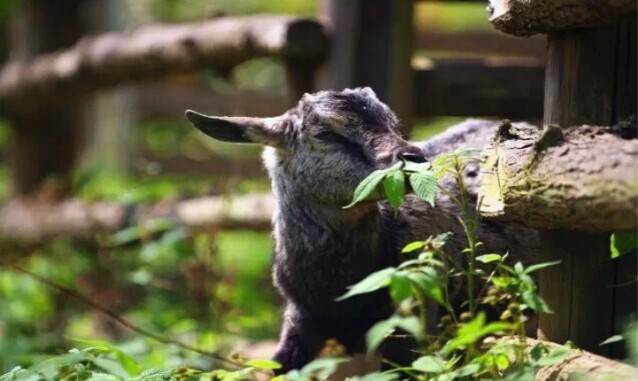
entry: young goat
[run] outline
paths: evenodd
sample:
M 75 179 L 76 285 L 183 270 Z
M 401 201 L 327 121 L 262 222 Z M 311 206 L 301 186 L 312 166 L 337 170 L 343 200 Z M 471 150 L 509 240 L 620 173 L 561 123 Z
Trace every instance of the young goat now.
M 315 357 L 328 339 L 336 339 L 350 353 L 365 352 L 365 333 L 374 323 L 391 315 L 394 308 L 385 290 L 336 302 L 336 298 L 344 294 L 349 287 L 375 271 L 400 264 L 401 250 L 407 243 L 451 230 L 454 234 L 445 248 L 457 253 L 465 247 L 465 236 L 458 222 L 459 209 L 445 196 L 438 197 L 434 208 L 410 194 L 396 216 L 385 201 L 368 201 L 347 209 L 342 208 L 351 201 L 355 187 L 374 170 L 388 167 L 400 160 L 422 162 L 464 146 L 482 148 L 493 133 L 497 123 L 477 120 L 467 121 L 424 143 L 413 145 L 401 138 L 396 116 L 368 87 L 339 92 L 325 91 L 305 95 L 297 106 L 276 118 L 210 117 L 188 110 L 186 116 L 199 130 L 218 140 L 239 143 L 258 143 L 266 146 L 263 156 L 277 204 L 273 220 L 275 251 L 273 275 L 275 284 L 286 301 L 285 318 L 275 359 L 283 365 L 282 371 L 300 368 Z M 529 261 L 537 250 L 537 238 L 534 231 L 481 221 L 479 237 L 488 252 L 509 252 L 519 260 Z M 479 172 L 476 164 L 469 167 L 466 174 L 470 194 L 475 204 Z M 454 191 L 451 181 L 447 185 Z

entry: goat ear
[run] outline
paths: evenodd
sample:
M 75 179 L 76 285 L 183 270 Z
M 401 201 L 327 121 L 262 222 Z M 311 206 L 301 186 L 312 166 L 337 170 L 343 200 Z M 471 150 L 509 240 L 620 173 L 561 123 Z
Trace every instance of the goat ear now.
M 256 143 L 274 146 L 278 146 L 283 141 L 281 132 L 279 127 L 278 118 L 261 118 L 239 117 L 220 117 L 208 116 L 188 109 L 185 114 L 188 120 L 200 131 L 213 138 L 224 142 L 239 143 Z

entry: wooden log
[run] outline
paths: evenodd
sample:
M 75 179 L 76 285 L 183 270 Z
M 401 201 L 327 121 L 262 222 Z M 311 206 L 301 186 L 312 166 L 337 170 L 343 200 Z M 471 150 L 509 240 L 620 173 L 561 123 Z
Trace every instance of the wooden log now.
M 557 381 L 577 379 L 582 376 L 586 376 L 586 379 L 599 380 L 636 380 L 638 373 L 638 369 L 632 366 L 616 361 L 579 349 L 573 349 L 569 355 L 559 363 L 539 369 L 535 376 L 535 381 Z M 530 349 L 540 344 L 551 351 L 563 347 L 563 346 L 553 342 L 538 340 L 526 337 L 524 345 Z M 499 339 L 499 341 L 511 343 L 519 338 L 505 337 Z
M 519 36 L 529 36 L 535 34 L 575 28 L 597 26 L 613 23 L 625 18 L 635 17 L 637 8 L 636 0 L 599 0 L 593 1 L 571 0 L 490 0 L 489 11 L 491 16 L 489 20 L 497 29 L 503 32 Z
M 626 278 L 636 279 L 636 267 L 621 269 L 618 261 L 609 259 L 609 234 L 572 231 L 568 232 L 558 230 L 541 232 L 540 262 L 559 260 L 561 264 L 547 269 L 539 279 L 540 292 L 555 313 L 539 316 L 539 334 L 552 341 L 563 342 L 570 339 L 582 348 L 597 354 L 622 356 L 622 350 L 608 346 L 600 347 L 599 343 L 624 329 L 620 322 L 635 313 L 636 287 L 621 287 Z M 583 124 L 604 125 L 619 125 L 636 111 L 636 46 L 635 19 L 602 28 L 561 31 L 548 35 L 549 54 L 546 76 L 546 89 L 544 119 L 546 125 L 570 126 Z M 598 164 L 602 180 L 611 179 L 610 184 L 598 184 L 602 187 L 613 185 L 608 199 L 623 199 L 622 188 L 614 188 L 620 183 L 608 176 L 626 169 L 628 163 L 623 158 L 611 168 L 609 158 L 619 158 L 624 155 L 635 156 L 629 164 L 632 169 L 625 178 L 626 190 L 636 188 L 635 123 L 626 130 L 634 137 L 633 141 L 610 140 L 610 147 L 595 146 L 591 163 L 581 164 L 593 171 Z M 608 224 L 608 229 L 625 227 L 635 232 L 636 214 L 629 214 L 625 217 L 634 223 L 616 225 L 612 223 Z M 591 134 L 591 127 L 579 129 L 584 138 Z M 583 216 L 582 225 L 589 224 L 590 216 Z M 592 204 L 601 199 L 595 195 L 592 199 Z M 598 205 L 603 211 L 609 205 Z M 591 208 L 596 217 L 601 213 Z M 633 209 L 635 213 L 636 199 L 634 195 Z M 634 85 L 627 84 L 633 77 Z
M 413 4 L 409 1 L 375 0 L 322 0 L 323 17 L 329 21 L 334 36 L 340 36 L 334 40 L 329 60 L 321 88 L 341 89 L 346 87 L 369 86 L 376 92 L 380 99 L 388 104 L 402 121 L 405 133 L 409 132 L 413 114 L 413 103 L 412 72 L 410 65 L 413 49 L 413 29 L 412 25 Z
M 414 96 L 417 116 L 449 116 L 492 117 L 541 120 L 543 112 L 543 100 L 544 66 L 519 66 L 517 61 L 505 60 L 434 60 L 416 69 L 415 76 Z
M 500 221 L 519 222 L 531 227 L 545 229 L 566 229 L 605 232 L 636 229 L 638 216 L 638 139 L 625 139 L 613 133 L 609 127 L 579 126 L 565 129 L 549 126 L 543 129 L 527 124 L 506 123 L 502 124 L 496 136 L 486 151 L 486 162 L 480 194 L 481 200 L 480 212 L 486 217 Z
M 64 237 L 70 239 L 92 239 L 97 233 L 113 233 L 130 226 L 147 226 L 159 220 L 172 226 L 180 226 L 195 230 L 240 229 L 269 230 L 270 226 L 270 219 L 274 209 L 274 202 L 270 194 L 250 194 L 238 196 L 214 196 L 183 200 L 164 201 L 153 205 L 141 205 L 129 206 L 113 202 L 88 203 L 72 199 L 54 203 L 41 202 L 33 199 L 18 198 L 8 201 L 0 207 L 0 245 L 6 253 L 13 249 L 35 247 L 57 237 Z
M 441 51 L 459 53 L 465 54 L 470 57 L 474 57 L 478 55 L 496 57 L 529 57 L 544 65 L 546 60 L 547 51 L 546 46 L 546 40 L 544 36 L 534 36 L 524 41 L 519 38 L 494 31 L 484 32 L 478 32 L 474 31 L 466 32 L 457 32 L 453 33 L 428 30 L 415 32 L 415 48 L 438 52 Z
M 65 98 L 69 94 L 80 94 L 124 83 L 159 78 L 166 75 L 189 72 L 211 66 L 230 67 L 250 58 L 265 56 L 279 57 L 290 63 L 315 67 L 325 60 L 329 50 L 327 34 L 321 24 L 313 20 L 287 16 L 249 16 L 221 18 L 201 23 L 170 25 L 151 25 L 142 27 L 127 33 L 113 32 L 94 37 L 87 37 L 68 50 L 37 57 L 30 61 L 15 61 L 7 63 L 0 71 L 0 104 L 3 110 L 14 112 L 22 108 L 32 108 L 43 100 L 52 101 Z

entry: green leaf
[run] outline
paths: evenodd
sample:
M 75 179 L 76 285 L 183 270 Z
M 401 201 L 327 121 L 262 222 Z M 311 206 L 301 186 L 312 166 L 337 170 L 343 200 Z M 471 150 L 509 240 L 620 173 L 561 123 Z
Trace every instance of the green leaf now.
M 455 371 L 456 376 L 460 378 L 469 376 L 474 374 L 480 371 L 481 369 L 481 364 L 471 363 L 467 365 L 460 368 Z
M 134 359 L 130 356 L 117 348 L 114 352 L 117 360 L 122 366 L 128 374 L 130 376 L 138 376 L 142 368 L 140 364 Z
M 416 163 L 408 161 L 406 161 L 404 166 L 403 169 L 404 171 L 413 172 L 423 172 L 427 171 L 431 168 L 431 164 L 428 162 L 420 163 Z
M 148 379 L 157 380 L 162 379 L 170 377 L 174 374 L 174 369 L 170 368 L 150 368 L 143 371 L 140 375 L 136 380 L 150 380 Z
M 401 271 L 397 271 L 392 274 L 390 285 L 390 293 L 391 297 L 396 304 L 400 304 L 404 300 L 408 298 L 412 295 L 411 283 L 409 278 L 406 273 Z
M 402 249 L 402 253 L 408 253 L 424 247 L 425 245 L 425 241 L 416 241 L 408 244 Z
M 397 211 L 403 200 L 405 195 L 405 177 L 404 173 L 400 170 L 392 170 L 385 175 L 384 182 L 384 188 L 385 194 L 390 204 L 395 211 Z
M 408 275 L 409 278 L 426 296 L 440 304 L 444 304 L 443 292 L 441 287 L 436 276 L 436 272 L 432 269 L 427 267 L 415 272 L 410 272 Z
M 547 347 L 548 346 L 543 343 L 537 343 L 530 351 L 530 357 L 535 361 L 539 360 L 543 356 L 549 351 Z
M 395 326 L 409 333 L 416 338 L 420 338 L 422 335 L 423 328 L 419 319 L 415 316 L 409 316 L 407 317 L 397 317 L 395 320 Z
M 534 310 L 540 313 L 544 313 L 549 314 L 553 313 L 553 312 L 544 300 L 540 296 L 536 290 L 525 290 L 521 295 L 522 298 L 529 307 Z
M 388 286 L 391 280 L 392 274 L 396 272 L 396 268 L 391 267 L 377 271 L 371 274 L 351 287 L 347 293 L 337 298 L 336 301 L 340 301 L 356 295 L 368 293 L 375 291 Z
M 551 350 L 546 356 L 544 356 L 537 362 L 537 366 L 544 367 L 553 365 L 561 362 L 567 358 L 572 352 L 572 349 L 565 347 L 562 347 Z
M 274 369 L 280 369 L 282 365 L 277 362 L 272 360 L 262 359 L 255 359 L 253 360 L 249 360 L 244 363 L 244 366 L 254 367 L 254 368 L 271 370 Z
M 484 312 L 480 312 L 473 320 L 460 326 L 457 330 L 456 335 L 452 340 L 448 341 L 443 350 L 444 353 L 449 353 L 459 348 L 462 348 L 475 343 L 485 336 L 510 330 L 514 327 L 512 324 L 501 322 L 493 322 L 485 325 L 486 319 Z
M 598 345 L 600 346 L 607 345 L 613 343 L 619 342 L 624 340 L 624 337 L 621 335 L 615 335 L 608 338 Z
M 423 356 L 413 362 L 412 365 L 413 368 L 419 371 L 427 373 L 440 373 L 445 371 L 446 369 L 445 363 L 440 359 L 433 356 Z
M 492 283 L 497 287 L 503 289 L 507 289 L 511 286 L 517 285 L 517 280 L 515 279 L 517 278 L 504 276 L 505 277 L 496 277 L 492 278 Z
M 620 256 L 630 252 L 638 246 L 638 236 L 636 233 L 620 232 L 616 232 L 611 235 L 610 240 L 610 244 L 611 258 L 616 258 Z
M 507 356 L 500 354 L 502 355 L 496 355 L 495 360 L 495 364 L 498 369 L 502 371 L 506 369 L 510 366 L 510 362 Z
M 108 373 L 114 375 L 123 379 L 128 379 L 130 378 L 127 371 L 124 368 L 122 364 L 117 361 L 112 360 L 108 358 L 93 358 L 91 362 Z
M 484 254 L 486 255 L 481 255 L 476 257 L 475 259 L 480 262 L 485 263 L 489 263 L 499 261 L 502 259 L 502 256 L 498 254 Z
M 385 176 L 387 171 L 385 170 L 376 170 L 363 180 L 359 184 L 355 190 L 354 193 L 352 202 L 348 205 L 342 208 L 349 208 L 353 206 L 357 203 L 362 201 L 375 191 L 377 186 Z
M 396 374 L 390 373 L 374 372 L 358 377 L 350 377 L 346 380 L 351 381 L 391 381 L 395 380 L 400 377 Z
M 438 182 L 437 178 L 430 171 L 425 173 L 414 173 L 410 175 L 409 180 L 411 186 L 414 192 L 418 197 L 427 202 L 434 207 L 435 199 L 437 194 L 438 188 L 437 184 Z
M 366 341 L 367 347 L 369 352 L 374 352 L 387 336 L 395 327 L 395 323 L 392 318 L 380 321 L 373 325 L 368 331 L 366 335 Z
M 344 359 L 334 358 L 320 358 L 315 360 L 314 360 L 303 367 L 300 372 L 301 374 L 309 377 L 313 376 L 312 380 L 313 379 L 323 380 L 326 379 L 336 371 L 338 365 L 343 362 L 348 360 Z
M 417 317 L 413 316 L 406 317 L 392 316 L 391 318 L 378 322 L 369 329 L 366 335 L 366 340 L 368 351 L 371 352 L 375 351 L 383 341 L 395 328 L 399 328 L 407 332 L 416 337 L 421 337 L 422 331 L 421 323 Z
M 442 233 L 435 236 L 429 238 L 428 240 L 429 242 L 434 248 L 441 249 L 449 239 L 453 236 L 453 232 L 445 232 L 447 233 Z
M 556 265 L 561 263 L 560 259 L 559 261 L 546 262 L 533 265 L 532 265 L 528 267 L 524 270 L 524 274 L 529 274 L 535 271 L 548 267 Z
M 92 372 L 91 375 L 86 381 L 117 381 L 122 380 L 116 376 L 110 374 L 97 372 Z

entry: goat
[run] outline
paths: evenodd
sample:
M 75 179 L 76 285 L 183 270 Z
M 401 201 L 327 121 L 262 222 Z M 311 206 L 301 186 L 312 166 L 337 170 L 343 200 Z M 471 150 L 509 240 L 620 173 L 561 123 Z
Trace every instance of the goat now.
M 304 95 L 297 105 L 282 115 L 274 118 L 210 117 L 188 110 L 185 115 L 195 127 L 212 138 L 226 142 L 262 144 L 266 146 L 263 159 L 271 180 L 276 206 L 272 222 L 275 247 L 273 275 L 275 285 L 286 301 L 283 325 L 275 358 L 282 366 L 282 372 L 301 367 L 313 359 L 328 339 L 335 339 L 350 353 L 365 352 L 365 333 L 374 323 L 391 315 L 394 308 L 385 290 L 336 302 L 336 298 L 344 294 L 349 287 L 373 272 L 400 263 L 402 249 L 406 243 L 449 231 L 455 233 L 445 248 L 458 252 L 465 246 L 464 235 L 458 222 L 459 209 L 443 195 L 437 198 L 435 208 L 409 194 L 396 216 L 385 201 L 367 201 L 349 209 L 341 208 L 350 202 L 356 185 L 374 170 L 388 167 L 400 160 L 423 162 L 462 146 L 484 147 L 497 126 L 495 122 L 469 120 L 426 142 L 416 145 L 408 143 L 400 136 L 398 119 L 370 88 L 355 88 L 340 92 L 326 91 Z M 481 221 L 479 237 L 489 252 L 510 252 L 518 258 L 532 259 L 539 243 L 535 231 Z M 469 166 L 466 176 L 474 204 L 479 172 L 476 164 Z

